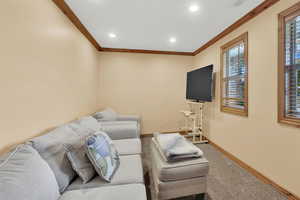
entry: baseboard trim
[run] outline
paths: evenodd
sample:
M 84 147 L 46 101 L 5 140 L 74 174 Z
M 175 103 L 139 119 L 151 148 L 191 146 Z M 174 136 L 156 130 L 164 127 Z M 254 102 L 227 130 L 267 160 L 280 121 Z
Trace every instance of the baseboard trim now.
M 216 149 L 222 153 L 228 158 L 233 161 L 237 163 L 238 165 L 246 170 L 260 180 L 266 184 L 268 184 L 272 186 L 279 192 L 288 198 L 288 200 L 300 200 L 300 198 L 296 195 L 290 192 L 286 189 L 281 186 L 255 169 L 250 166 L 238 158 L 221 147 L 209 139 L 205 137 L 206 140 L 208 140 L 208 143 L 215 147 Z M 159 132 L 163 134 L 174 133 L 179 133 L 183 135 L 187 134 L 190 131 L 179 130 L 181 131 L 176 130 L 178 131 Z M 142 137 L 152 137 L 153 135 L 153 133 L 149 133 L 142 135 Z
M 256 177 L 263 182 L 272 186 L 278 191 L 284 195 L 289 199 L 287 200 L 300 200 L 300 198 L 294 194 L 290 192 L 278 184 L 267 177 L 244 162 L 232 154 L 225 150 L 221 147 L 215 143 L 208 139 L 209 143 L 221 152 L 231 160 L 235 162 L 240 166 Z

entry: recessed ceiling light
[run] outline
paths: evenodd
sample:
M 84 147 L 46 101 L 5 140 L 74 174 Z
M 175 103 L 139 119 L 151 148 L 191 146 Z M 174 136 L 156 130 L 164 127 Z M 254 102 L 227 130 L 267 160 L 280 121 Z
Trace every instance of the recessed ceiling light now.
M 191 12 L 197 12 L 199 10 L 199 6 L 195 4 L 191 4 L 193 5 L 190 5 L 189 10 Z
M 177 41 L 175 37 L 171 37 L 169 40 L 170 43 L 175 43 Z
M 116 38 L 116 34 L 114 33 L 110 33 L 107 35 L 111 38 Z

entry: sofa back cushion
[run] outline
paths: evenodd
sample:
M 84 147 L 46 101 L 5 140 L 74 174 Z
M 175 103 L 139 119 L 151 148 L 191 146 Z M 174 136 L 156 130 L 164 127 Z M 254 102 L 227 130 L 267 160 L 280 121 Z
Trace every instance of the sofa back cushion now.
M 76 141 L 76 139 L 80 139 L 76 133 L 69 127 L 65 125 L 57 128 L 44 135 L 31 139 L 32 146 L 36 149 L 49 165 L 54 173 L 57 180 L 59 186 L 59 190 L 62 194 L 69 185 L 71 181 L 75 178 L 76 172 L 72 168 L 71 164 L 67 157 L 65 147 L 64 149 L 64 144 L 69 142 Z
M 57 200 L 59 197 L 59 189 L 54 175 L 48 164 L 42 159 L 38 152 L 29 145 L 18 145 L 15 150 L 4 156 L 5 158 L 0 163 L 0 199 L 7 200 Z
M 86 138 L 86 137 L 91 135 L 96 132 L 94 129 L 95 128 L 89 128 L 89 126 L 84 124 L 85 123 L 81 123 L 81 120 L 77 120 L 77 121 L 72 122 L 66 125 L 68 126 L 75 132 L 76 132 L 81 139 Z M 96 128 L 99 128 L 99 125 L 97 124 L 98 127 Z
M 67 152 L 67 156 L 73 168 L 82 180 L 84 184 L 90 181 L 96 174 L 96 172 L 92 164 L 88 158 L 86 154 L 84 144 L 85 146 L 85 139 L 81 139 L 73 143 L 65 144 L 65 148 Z
M 75 123 L 79 124 L 81 126 L 89 129 L 95 132 L 100 130 L 101 129 L 101 125 L 100 124 L 96 119 L 91 116 L 88 116 L 84 117 L 74 122 Z
M 116 121 L 118 117 L 118 115 L 114 110 L 110 108 L 106 108 L 106 109 L 100 112 L 95 113 L 93 116 L 93 117 L 99 121 Z

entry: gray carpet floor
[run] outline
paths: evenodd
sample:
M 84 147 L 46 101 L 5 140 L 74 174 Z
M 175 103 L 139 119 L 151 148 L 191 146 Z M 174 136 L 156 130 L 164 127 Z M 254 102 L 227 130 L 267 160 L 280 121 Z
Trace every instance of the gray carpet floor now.
M 242 168 L 236 163 L 229 159 L 227 157 L 212 146 L 208 144 L 202 144 L 197 146 L 204 152 L 205 156 L 210 162 L 210 169 L 208 177 L 208 186 L 207 193 L 205 199 L 208 200 L 287 200 L 287 198 L 276 190 L 271 185 L 263 183 L 254 176 Z M 144 170 L 146 173 L 149 169 L 150 163 L 149 154 L 150 156 L 149 146 L 151 137 L 146 137 L 142 139 L 143 147 L 143 160 Z M 184 198 L 180 198 L 180 200 L 191 200 L 195 197 L 186 197 Z M 148 192 L 151 191 L 151 187 L 149 183 L 147 186 Z M 152 200 L 149 194 L 148 196 L 148 200 Z

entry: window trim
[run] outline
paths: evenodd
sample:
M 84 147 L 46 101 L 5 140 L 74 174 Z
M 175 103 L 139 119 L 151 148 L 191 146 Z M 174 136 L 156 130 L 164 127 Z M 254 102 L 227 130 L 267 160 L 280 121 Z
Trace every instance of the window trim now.
M 285 70 L 284 72 L 285 64 L 285 27 L 286 21 L 291 19 L 295 17 L 300 14 L 300 2 L 285 10 L 278 15 L 278 123 L 281 123 L 290 125 L 295 126 L 300 128 L 300 118 L 291 117 L 285 115 Z
M 225 112 L 227 113 L 234 114 L 247 117 L 248 115 L 249 100 L 248 95 L 248 32 L 245 32 L 245 33 L 225 44 L 226 45 L 221 46 L 221 53 L 220 82 L 220 89 L 221 87 L 220 94 L 220 106 L 221 112 Z M 233 107 L 224 106 L 223 104 L 223 100 L 227 98 L 223 97 L 224 91 L 224 79 L 223 75 L 224 71 L 224 53 L 229 49 L 243 42 L 244 44 L 244 53 L 246 69 L 245 81 L 244 96 L 244 109 L 232 108 Z

